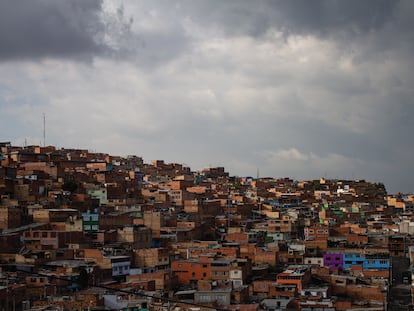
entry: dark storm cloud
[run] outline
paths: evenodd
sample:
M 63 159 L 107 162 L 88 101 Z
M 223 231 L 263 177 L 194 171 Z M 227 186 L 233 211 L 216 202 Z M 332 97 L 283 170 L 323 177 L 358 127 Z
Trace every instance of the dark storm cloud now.
M 356 34 L 367 32 L 374 29 L 381 28 L 392 16 L 397 1 L 381 0 L 364 0 L 366 1 L 352 0 L 345 1 L 339 0 L 318 0 L 314 1 L 298 0 L 292 0 L 290 1 L 280 1 L 274 2 L 270 1 L 269 4 L 272 8 L 272 15 L 276 15 L 280 20 L 280 24 L 295 32 L 325 34 L 338 31 L 343 31 Z
M 37 1 L 24 0 L 20 1 L 0 1 L 0 60 L 51 57 L 61 57 L 80 58 L 114 52 L 127 52 L 119 55 L 135 55 L 145 63 L 156 63 L 161 59 L 169 59 L 178 54 L 189 43 L 180 25 L 180 20 L 187 17 L 206 29 L 215 27 L 228 35 L 240 35 L 261 36 L 272 27 L 281 30 L 286 34 L 304 34 L 308 33 L 320 35 L 337 34 L 357 34 L 381 27 L 391 18 L 397 2 L 384 0 L 349 1 L 321 0 L 308 1 L 304 0 L 284 0 L 234 1 L 183 1 L 178 3 L 167 1 L 147 1 L 139 2 L 140 7 L 149 10 L 154 8 L 159 12 L 163 12 L 163 18 L 169 20 L 174 30 L 168 33 L 157 33 L 141 31 L 132 36 L 130 32 L 131 21 L 126 21 L 122 10 L 118 10 L 118 14 L 109 14 L 103 11 L 103 0 L 75 0 L 61 1 L 43 0 Z
M 63 1 L 43 0 L 37 1 L 26 0 L 16 1 L 0 1 L 0 60 L 21 59 L 29 59 L 45 57 L 69 57 L 74 58 L 85 57 L 109 51 L 113 48 L 103 40 L 114 23 L 108 25 L 102 13 L 102 0 L 73 0 Z
M 222 26 L 224 31 L 230 34 L 248 34 L 254 36 L 259 36 L 266 32 L 269 28 L 274 27 L 283 31 L 287 34 L 297 33 L 302 34 L 310 33 L 320 35 L 327 35 L 335 32 L 341 32 L 349 34 L 358 34 L 382 27 L 385 23 L 391 19 L 394 10 L 399 1 L 379 0 L 351 0 L 347 1 L 339 0 L 291 0 L 225 1 L 214 0 L 201 2 L 185 1 L 183 7 L 189 11 L 190 15 L 195 14 L 193 19 L 203 21 L 208 24 Z

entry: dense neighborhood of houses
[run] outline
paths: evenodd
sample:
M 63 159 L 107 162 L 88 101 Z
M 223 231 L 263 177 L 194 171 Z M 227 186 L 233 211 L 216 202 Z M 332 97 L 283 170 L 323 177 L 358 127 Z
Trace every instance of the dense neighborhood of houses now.
M 223 167 L 210 167 L 196 172 L 184 165 L 157 160 L 146 164 L 140 156 L 123 157 L 77 149 L 34 146 L 16 147 L 4 141 L 0 146 L 0 311 L 43 310 L 282 310 L 413 310 L 414 210 L 414 196 L 406 194 L 388 194 L 383 184 L 359 180 L 326 179 L 298 181 L 287 178 L 240 177 L 230 176 Z

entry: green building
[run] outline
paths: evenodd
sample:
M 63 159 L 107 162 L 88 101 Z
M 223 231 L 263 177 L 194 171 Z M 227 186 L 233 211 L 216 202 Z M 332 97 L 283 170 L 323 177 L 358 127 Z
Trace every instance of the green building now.
M 99 214 L 95 213 L 84 213 L 86 214 L 82 214 L 82 224 L 83 232 L 86 233 L 95 233 L 99 231 Z

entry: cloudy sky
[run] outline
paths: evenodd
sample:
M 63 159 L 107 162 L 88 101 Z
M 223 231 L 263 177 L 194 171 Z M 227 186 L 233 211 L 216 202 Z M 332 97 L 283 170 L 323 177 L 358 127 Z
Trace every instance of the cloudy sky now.
M 254 0 L 199 0 L 144 0 L 140 1 L 56 0 L 1 0 L 0 5 L 0 141 L 11 141 L 13 145 L 43 144 L 43 113 L 46 113 L 46 144 L 70 148 L 81 148 L 118 155 L 137 154 L 147 163 L 154 159 L 183 163 L 195 170 L 208 166 L 224 166 L 231 175 L 255 176 L 258 168 L 261 176 L 290 177 L 297 179 L 330 178 L 362 179 L 384 182 L 388 191 L 414 192 L 414 60 L 414 1 L 408 0 Z

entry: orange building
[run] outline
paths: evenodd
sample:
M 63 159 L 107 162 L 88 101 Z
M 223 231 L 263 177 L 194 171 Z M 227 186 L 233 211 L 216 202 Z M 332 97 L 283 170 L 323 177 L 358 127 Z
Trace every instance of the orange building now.
M 297 289 L 297 292 L 301 292 L 302 288 L 307 285 L 310 281 L 311 277 L 311 272 L 309 267 L 307 266 L 298 265 L 296 266 L 289 266 L 288 269 L 281 273 L 277 275 L 277 284 L 282 285 L 295 285 Z
M 169 272 L 165 270 L 158 270 L 158 271 L 139 274 L 126 276 L 126 278 L 127 282 L 146 281 L 156 280 L 155 281 L 155 289 L 158 290 L 167 290 L 171 289 L 173 280 L 171 280 Z
M 251 285 L 253 293 L 253 295 L 256 295 L 264 298 L 269 297 L 270 286 L 276 282 L 269 280 L 255 280 L 257 281 L 253 281 Z
M 317 226 L 306 227 L 304 228 L 304 232 L 305 240 L 327 240 L 327 239 L 329 236 L 329 229 L 327 226 L 321 225 L 315 225 Z
M 185 284 L 187 285 L 192 284 L 196 285 L 198 280 L 209 280 L 211 277 L 211 259 L 205 258 L 199 258 L 202 260 L 183 260 L 173 261 L 171 264 L 171 268 L 173 275 L 177 277 L 179 283 Z
M 295 297 L 298 293 L 298 289 L 296 285 L 297 284 L 278 284 L 272 283 L 270 287 L 269 288 L 269 296 L 272 297 L 278 298 L 285 297 Z

